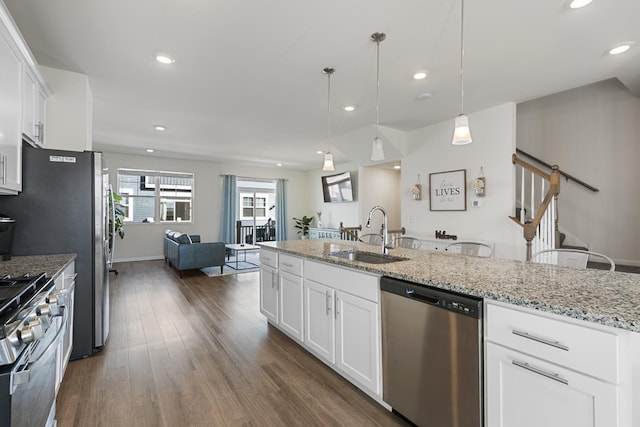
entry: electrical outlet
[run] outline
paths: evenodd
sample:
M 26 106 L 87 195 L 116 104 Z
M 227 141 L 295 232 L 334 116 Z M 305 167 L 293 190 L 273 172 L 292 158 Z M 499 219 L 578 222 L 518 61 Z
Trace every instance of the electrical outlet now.
M 411 223 L 416 223 L 417 221 L 417 217 L 415 216 L 409 216 L 408 220 L 410 224 Z

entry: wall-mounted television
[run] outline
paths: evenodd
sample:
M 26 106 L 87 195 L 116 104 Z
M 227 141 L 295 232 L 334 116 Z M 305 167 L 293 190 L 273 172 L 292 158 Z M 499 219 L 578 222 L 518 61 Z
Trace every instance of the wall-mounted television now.
M 342 172 L 344 173 L 321 177 L 324 201 L 325 203 L 336 202 L 354 202 L 352 185 L 351 172 Z

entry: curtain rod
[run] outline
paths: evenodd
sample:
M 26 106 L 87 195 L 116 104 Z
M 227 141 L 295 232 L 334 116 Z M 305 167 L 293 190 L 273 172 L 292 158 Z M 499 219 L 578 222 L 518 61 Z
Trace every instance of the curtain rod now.
M 230 174 L 220 174 L 219 176 L 223 177 L 226 176 L 236 176 L 236 178 L 242 180 L 263 181 L 280 180 L 289 181 L 289 179 L 285 178 L 263 178 L 249 177 L 241 176 Z

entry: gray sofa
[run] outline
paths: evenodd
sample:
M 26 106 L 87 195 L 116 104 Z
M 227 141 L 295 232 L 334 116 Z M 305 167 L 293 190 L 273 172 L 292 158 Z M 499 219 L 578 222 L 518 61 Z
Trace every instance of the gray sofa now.
M 191 235 L 171 230 L 166 230 L 164 237 L 164 253 L 165 261 L 178 270 L 181 277 L 184 270 L 195 269 L 200 269 L 205 267 L 220 266 L 220 271 L 222 274 L 225 263 L 225 242 L 219 242 L 201 243 L 199 235 Z

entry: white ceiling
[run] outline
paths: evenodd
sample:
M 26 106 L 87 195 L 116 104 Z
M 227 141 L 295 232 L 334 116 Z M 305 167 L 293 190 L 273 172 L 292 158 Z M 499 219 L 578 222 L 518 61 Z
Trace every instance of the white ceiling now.
M 327 79 L 321 70 L 328 65 L 337 69 L 331 80 L 332 134 L 336 137 L 331 146 L 338 162 L 367 161 L 366 156 L 375 133 L 376 45 L 369 37 L 376 31 L 388 34 L 380 46 L 380 125 L 406 131 L 449 119 L 460 113 L 460 1 L 447 0 L 338 0 L 312 1 L 290 0 L 108 0 L 4 0 L 40 65 L 87 74 L 94 99 L 94 149 L 146 155 L 144 148 L 155 148 L 153 155 L 243 163 L 303 169 L 320 168 L 321 156 L 314 152 L 327 148 Z M 596 0 L 584 9 L 570 10 L 566 0 L 465 0 L 465 113 L 469 113 L 509 101 L 520 102 L 614 77 L 619 78 L 636 96 L 640 95 L 640 0 Z M 607 56 L 606 51 L 624 41 L 637 42 L 626 54 Z M 153 55 L 159 51 L 170 53 L 177 61 L 169 66 L 156 63 Z M 430 77 L 421 81 L 412 80 L 413 72 L 428 69 Z M 357 110 L 349 114 L 340 109 L 345 104 L 356 104 Z M 168 128 L 161 134 L 152 128 L 159 122 Z M 416 97 L 426 91 L 433 95 L 422 102 Z

